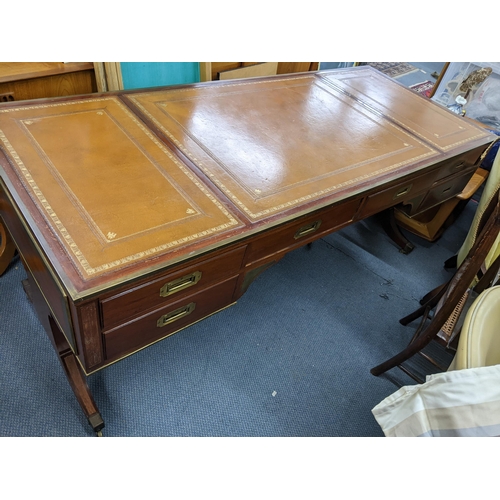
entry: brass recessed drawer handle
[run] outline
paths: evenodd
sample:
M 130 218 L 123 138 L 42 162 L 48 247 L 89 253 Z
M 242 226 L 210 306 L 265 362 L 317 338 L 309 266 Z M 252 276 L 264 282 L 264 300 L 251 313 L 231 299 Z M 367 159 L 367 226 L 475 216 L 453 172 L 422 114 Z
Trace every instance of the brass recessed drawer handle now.
M 321 220 L 317 220 L 317 221 L 302 227 L 295 233 L 294 238 L 294 239 L 298 239 L 302 237 L 306 236 L 314 232 L 319 228 L 321 224 Z
M 185 289 L 199 282 L 202 276 L 202 272 L 197 271 L 190 274 L 174 280 L 165 284 L 160 290 L 160 297 L 166 297 L 172 294 Z
M 394 199 L 398 198 L 406 194 L 411 190 L 412 186 L 412 184 L 410 184 L 410 185 L 406 187 L 400 191 L 398 192 L 394 195 Z
M 455 166 L 454 165 L 454 169 L 458 169 L 463 167 L 465 164 L 465 162 L 463 161 L 461 162 Z
M 157 327 L 163 327 L 176 321 L 188 315 L 194 311 L 196 305 L 193 301 L 187 305 L 177 309 L 171 312 L 160 317 L 157 322 Z
M 448 187 L 442 191 L 442 195 L 443 194 L 451 190 L 452 187 L 450 186 Z

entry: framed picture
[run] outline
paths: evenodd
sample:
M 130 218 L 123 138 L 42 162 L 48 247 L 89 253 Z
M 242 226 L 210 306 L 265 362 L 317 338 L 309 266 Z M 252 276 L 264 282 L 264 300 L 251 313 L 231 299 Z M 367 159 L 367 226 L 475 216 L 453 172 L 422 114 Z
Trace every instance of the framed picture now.
M 454 111 L 465 115 L 482 123 L 488 127 L 500 131 L 500 62 L 452 62 L 448 64 L 444 74 L 438 83 L 432 99 L 436 102 Z

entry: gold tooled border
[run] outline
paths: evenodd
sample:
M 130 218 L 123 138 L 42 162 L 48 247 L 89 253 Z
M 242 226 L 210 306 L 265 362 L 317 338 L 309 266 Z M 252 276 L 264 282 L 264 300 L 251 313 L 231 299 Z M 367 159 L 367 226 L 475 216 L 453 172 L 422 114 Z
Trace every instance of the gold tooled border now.
M 118 98 L 105 98 L 93 99 L 41 105 L 28 106 L 21 108 L 9 108 L 0 110 L 0 112 L 9 112 L 28 109 L 36 109 L 89 102 L 99 102 L 111 100 L 119 106 L 147 136 L 151 140 L 157 145 L 166 156 L 175 163 L 178 167 L 188 178 L 219 210 L 228 220 L 228 222 L 180 239 L 151 248 L 96 267 L 92 267 L 59 218 L 41 191 L 17 152 L 10 143 L 3 131 L 0 128 L 0 139 L 4 144 L 8 154 L 13 160 L 41 206 L 42 206 L 53 226 L 59 233 L 77 260 L 82 269 L 88 277 L 110 270 L 121 265 L 130 263 L 197 239 L 226 230 L 242 223 L 233 216 L 184 165 L 178 161 L 156 137 L 132 114 L 130 110 L 117 99 Z
M 254 213 L 223 183 L 195 156 L 139 102 L 136 96 L 130 95 L 128 98 L 133 101 L 136 106 L 157 125 L 168 138 L 199 168 L 246 214 L 253 220 L 260 219 L 273 214 L 281 210 L 288 209 L 305 202 L 316 200 L 324 196 L 352 185 L 396 169 L 407 164 L 429 157 L 435 156 L 437 152 L 431 149 L 429 145 L 415 137 L 412 137 L 405 129 L 395 125 L 389 121 L 385 120 L 388 125 L 393 127 L 419 144 L 426 149 L 430 150 L 429 152 L 405 161 L 400 162 L 365 175 L 356 177 L 344 182 L 316 192 L 258 212 Z M 272 83 L 281 81 L 302 80 L 306 79 L 316 84 L 314 76 L 306 76 L 290 78 L 273 79 Z M 258 81 L 250 81 L 230 84 L 224 84 L 224 88 L 229 87 L 236 87 L 261 84 L 266 82 Z M 169 117 L 182 128 L 194 143 L 201 147 L 198 141 L 172 117 Z M 175 90 L 175 93 L 192 91 L 193 89 L 186 88 Z M 139 94 L 144 96 L 153 95 L 157 92 L 146 92 Z M 205 151 L 213 160 L 214 156 Z M 323 90 L 329 91 L 323 87 Z M 419 138 L 421 134 L 417 134 Z
M 393 115 L 387 112 L 386 106 L 383 106 L 384 114 L 400 126 L 410 130 L 412 133 L 421 138 L 436 148 L 445 152 L 451 149 L 474 140 L 489 136 L 488 132 L 478 133 L 478 134 L 456 142 L 447 146 L 443 146 L 436 143 L 432 140 L 430 136 L 428 137 L 410 127 L 408 123 L 404 123 Z M 327 85 L 343 93 L 348 93 L 348 91 L 340 85 L 334 83 L 335 81 L 343 83 L 351 92 L 355 92 L 372 102 L 376 102 L 372 97 L 354 88 L 343 80 L 334 79 L 334 81 L 326 75 L 321 75 L 321 80 Z M 415 100 L 415 99 L 419 100 L 422 98 L 410 90 L 405 88 L 408 92 L 408 97 Z M 438 104 L 434 103 L 438 107 L 436 112 L 448 113 L 444 109 L 440 109 Z M 371 77 L 380 79 L 383 78 L 378 75 L 370 72 Z M 376 110 L 375 106 L 372 106 L 365 103 L 366 106 Z M 464 127 L 460 126 L 458 128 L 462 130 L 468 130 Z M 447 136 L 440 136 L 437 134 L 433 135 L 438 138 Z M 471 128 L 476 129 L 475 127 L 469 127 Z

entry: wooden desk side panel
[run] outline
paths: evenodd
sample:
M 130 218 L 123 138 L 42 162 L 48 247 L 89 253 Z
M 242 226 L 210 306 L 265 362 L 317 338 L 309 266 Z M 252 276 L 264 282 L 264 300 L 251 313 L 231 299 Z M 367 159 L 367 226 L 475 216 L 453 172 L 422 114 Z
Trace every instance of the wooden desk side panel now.
M 104 360 L 104 350 L 101 331 L 99 304 L 97 300 L 90 300 L 76 306 L 73 302 L 69 302 L 72 314 L 75 319 L 74 325 L 75 327 L 75 337 L 78 347 L 78 357 L 82 366 L 84 367 L 86 374 L 101 366 Z
M 77 351 L 73 330 L 73 322 L 69 308 L 69 298 L 62 288 L 41 249 L 35 242 L 35 238 L 31 234 L 19 211 L 15 209 L 14 204 L 8 195 L 5 187 L 0 177 L 0 210 L 3 219 L 10 233 L 25 265 L 51 311 L 54 319 L 58 324 L 74 351 Z M 47 317 L 42 321 L 45 326 Z

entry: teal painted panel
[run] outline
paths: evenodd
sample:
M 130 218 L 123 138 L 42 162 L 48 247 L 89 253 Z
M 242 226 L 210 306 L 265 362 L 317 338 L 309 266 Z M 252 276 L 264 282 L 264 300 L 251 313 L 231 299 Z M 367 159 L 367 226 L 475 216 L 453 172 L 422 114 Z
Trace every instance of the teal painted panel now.
M 125 89 L 142 88 L 160 86 L 192 83 L 196 83 L 200 81 L 199 62 L 120 62 L 123 83 Z

